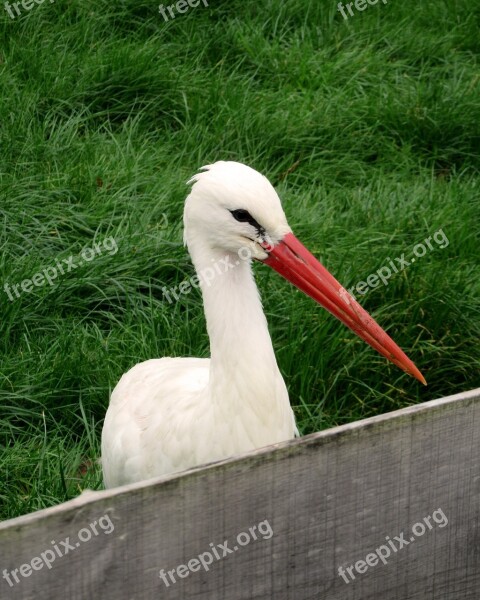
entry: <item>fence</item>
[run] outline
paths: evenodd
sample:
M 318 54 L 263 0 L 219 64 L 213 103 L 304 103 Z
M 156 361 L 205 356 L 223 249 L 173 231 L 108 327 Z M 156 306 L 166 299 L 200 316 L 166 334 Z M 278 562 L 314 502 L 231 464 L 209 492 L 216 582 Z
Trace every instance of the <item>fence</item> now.
M 340 427 L 174 476 L 106 491 L 85 493 L 73 501 L 0 524 L 0 599 L 108 599 L 283 600 L 457 600 L 480 599 L 480 388 Z

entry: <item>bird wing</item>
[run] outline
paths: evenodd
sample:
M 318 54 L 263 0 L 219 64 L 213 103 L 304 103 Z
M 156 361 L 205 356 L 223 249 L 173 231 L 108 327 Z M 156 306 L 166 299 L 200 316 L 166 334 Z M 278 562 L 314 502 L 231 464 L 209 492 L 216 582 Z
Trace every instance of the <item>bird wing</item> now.
M 102 465 L 106 488 L 148 478 L 182 469 L 182 463 L 189 464 L 192 450 L 188 440 L 182 439 L 182 432 L 177 423 L 178 415 L 188 420 L 190 415 L 198 415 L 198 402 L 207 386 L 209 375 L 209 359 L 187 358 L 163 358 L 148 360 L 138 364 L 124 374 L 112 393 L 102 432 Z

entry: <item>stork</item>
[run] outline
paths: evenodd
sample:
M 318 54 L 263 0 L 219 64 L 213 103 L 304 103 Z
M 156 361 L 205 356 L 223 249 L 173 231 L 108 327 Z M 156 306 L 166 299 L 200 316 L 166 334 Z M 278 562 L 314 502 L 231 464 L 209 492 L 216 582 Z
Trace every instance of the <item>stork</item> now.
M 147 360 L 136 365 L 123 375 L 112 393 L 102 432 L 102 464 L 105 487 L 111 487 L 172 473 L 291 439 L 298 434 L 285 383 L 278 367 L 251 267 L 251 260 L 260 261 L 271 267 L 333 314 L 381 354 L 421 382 L 426 383 L 419 370 L 378 324 L 297 239 L 289 227 L 278 196 L 268 179 L 250 167 L 236 162 L 220 161 L 203 167 L 188 183 L 193 183 L 184 207 L 184 239 L 197 273 L 201 274 L 214 265 L 228 265 L 227 269 L 215 269 L 215 278 L 200 282 L 210 343 L 211 358 L 164 358 Z

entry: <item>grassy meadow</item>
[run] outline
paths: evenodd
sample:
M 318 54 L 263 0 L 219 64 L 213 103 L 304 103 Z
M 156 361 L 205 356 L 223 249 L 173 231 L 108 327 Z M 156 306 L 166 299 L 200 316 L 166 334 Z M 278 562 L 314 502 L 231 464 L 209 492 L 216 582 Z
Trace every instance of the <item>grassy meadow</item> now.
M 277 188 L 293 231 L 348 289 L 398 258 L 408 259 L 408 265 L 358 298 L 418 366 L 429 382 L 426 388 L 383 359 L 321 308 L 262 264 L 254 265 L 278 359 L 301 430 L 304 434 L 480 386 L 480 35 L 480 5 L 470 0 L 388 0 L 343 19 L 334 0 L 212 0 L 165 22 L 153 0 L 58 0 L 36 5 L 12 19 L 2 4 L 0 18 L 0 519 L 9 518 L 68 500 L 87 488 L 102 488 L 98 464 L 101 427 L 110 393 L 123 372 L 141 360 L 163 356 L 208 356 L 209 346 L 199 292 L 193 291 L 173 303 L 166 302 L 161 288 L 175 286 L 194 273 L 182 240 L 182 214 L 188 179 L 201 166 L 221 159 L 245 162 L 267 175 Z M 50 267 L 58 269 L 51 283 L 21 284 Z M 92 249 L 94 257 L 77 265 L 84 249 Z

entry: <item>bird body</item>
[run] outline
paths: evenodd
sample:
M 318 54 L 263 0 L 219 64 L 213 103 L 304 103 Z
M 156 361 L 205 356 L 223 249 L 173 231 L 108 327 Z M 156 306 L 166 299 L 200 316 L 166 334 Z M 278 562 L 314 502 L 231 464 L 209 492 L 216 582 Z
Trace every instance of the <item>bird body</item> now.
M 151 359 L 138 364 L 124 374 L 112 393 L 102 432 L 102 464 L 106 488 L 179 471 L 293 438 L 298 433 L 285 384 L 278 367 L 251 267 L 251 260 L 259 260 L 269 265 L 325 307 L 385 356 L 419 379 L 423 379 L 415 366 L 362 308 L 292 234 L 275 190 L 264 176 L 240 163 L 221 161 L 207 167 L 189 181 L 194 184 L 185 204 L 184 219 L 184 238 L 198 274 L 217 264 L 229 265 L 201 284 L 211 355 L 210 359 L 186 358 Z
M 185 239 L 198 274 L 226 259 L 229 268 L 201 287 L 208 330 L 210 338 L 211 359 L 185 358 L 166 358 L 149 360 L 138 364 L 124 374 L 112 393 L 102 432 L 102 461 L 105 485 L 110 487 L 178 471 L 293 438 L 296 431 L 294 418 L 283 378 L 278 368 L 265 317 L 249 260 L 241 259 L 238 248 L 254 250 L 250 239 L 239 240 L 234 247 L 217 246 L 212 240 L 206 241 L 209 223 L 201 227 L 213 195 L 224 200 L 227 194 L 228 206 L 234 211 L 248 199 L 253 204 L 258 204 L 258 189 L 265 189 L 274 207 L 281 209 L 279 199 L 267 180 L 255 171 L 237 163 L 223 163 L 214 178 L 204 179 L 211 171 L 198 176 L 185 208 Z M 281 217 L 271 226 L 286 230 L 286 220 L 281 210 Z M 221 225 L 218 232 L 224 235 Z
M 294 436 L 295 425 L 286 387 L 277 365 L 260 302 L 251 274 L 245 270 L 244 274 L 234 270 L 221 276 L 223 280 L 204 290 L 207 325 L 214 330 L 211 359 L 189 358 L 170 358 L 152 359 L 139 363 L 123 375 L 113 392 L 105 420 L 102 441 L 102 461 L 106 486 L 111 487 L 178 471 L 289 439 Z M 235 294 L 236 287 L 228 279 L 245 278 L 250 285 L 251 296 Z

